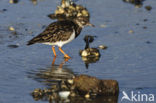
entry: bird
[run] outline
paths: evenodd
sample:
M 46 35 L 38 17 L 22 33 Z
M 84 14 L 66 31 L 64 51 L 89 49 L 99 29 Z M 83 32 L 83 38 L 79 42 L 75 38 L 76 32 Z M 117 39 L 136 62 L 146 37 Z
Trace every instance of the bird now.
M 47 28 L 41 33 L 29 41 L 28 41 L 27 45 L 31 45 L 36 43 L 40 43 L 50 45 L 52 45 L 52 50 L 55 57 L 57 56 L 55 50 L 55 46 L 58 46 L 60 52 L 61 51 L 63 53 L 65 58 L 72 58 L 62 50 L 62 47 L 63 45 L 68 43 L 75 39 L 80 34 L 82 30 L 85 26 L 93 26 L 94 28 L 94 25 L 89 22 L 89 18 L 83 17 L 76 17 L 78 18 L 74 18 L 70 20 L 64 19 L 66 20 L 56 21 L 47 26 Z

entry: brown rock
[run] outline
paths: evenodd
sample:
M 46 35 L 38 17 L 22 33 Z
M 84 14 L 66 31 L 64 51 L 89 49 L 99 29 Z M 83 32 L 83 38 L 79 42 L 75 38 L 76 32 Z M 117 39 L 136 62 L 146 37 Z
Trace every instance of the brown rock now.
M 118 95 L 119 89 L 118 82 L 115 80 L 100 80 L 95 77 L 93 77 L 85 75 L 81 75 L 74 78 L 74 84 L 75 90 L 77 90 L 80 94 L 84 94 L 88 93 L 100 95 Z
M 78 77 L 74 78 L 74 83 L 75 89 L 79 91 L 80 93 L 81 95 L 81 93 L 84 94 L 88 93 L 89 92 L 99 92 L 97 91 L 101 88 L 99 88 L 100 80 L 97 79 L 97 78 L 85 75 L 79 75 L 81 76 L 76 76 Z

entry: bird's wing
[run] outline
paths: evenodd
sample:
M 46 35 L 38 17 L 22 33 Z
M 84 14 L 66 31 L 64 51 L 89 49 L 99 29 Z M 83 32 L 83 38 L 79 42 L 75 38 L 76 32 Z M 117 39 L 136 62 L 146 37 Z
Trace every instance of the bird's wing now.
M 64 41 L 68 39 L 71 35 L 74 29 L 73 23 L 69 21 L 60 21 L 52 23 L 44 30 L 44 31 L 37 36 L 33 38 L 33 39 L 28 42 L 28 46 L 29 45 L 36 43 L 52 42 L 60 41 Z

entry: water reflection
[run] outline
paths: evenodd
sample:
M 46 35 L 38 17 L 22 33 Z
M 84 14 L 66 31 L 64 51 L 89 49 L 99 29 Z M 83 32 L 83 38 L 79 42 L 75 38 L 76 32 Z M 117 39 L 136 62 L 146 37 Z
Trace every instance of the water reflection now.
M 50 103 L 58 103 L 62 102 L 75 103 L 85 103 L 83 102 L 92 103 L 106 103 L 104 102 L 111 103 L 117 103 L 118 96 L 97 96 L 90 98 L 87 99 L 80 95 L 75 94 L 76 91 L 74 90 L 72 85 L 71 85 L 73 81 L 72 81 L 75 76 L 74 72 L 64 64 L 68 61 L 68 59 L 64 59 L 59 65 L 55 64 L 55 60 L 57 60 L 56 56 L 55 58 L 54 56 L 51 67 L 48 67 L 44 69 L 38 69 L 38 71 L 32 71 L 28 73 L 28 77 L 34 79 L 34 80 L 44 84 L 47 88 L 43 89 L 37 88 L 32 92 L 32 97 L 33 97 L 35 101 L 47 101 Z M 69 96 L 68 94 L 69 92 Z
M 90 68 L 89 67 L 89 64 L 95 63 L 100 60 L 100 57 L 81 57 L 82 60 L 85 64 L 86 69 Z
M 70 79 L 74 77 L 74 73 L 66 66 L 62 66 L 65 64 L 66 61 L 67 63 L 68 59 L 64 59 L 59 65 L 55 64 L 56 57 L 54 57 L 52 62 L 52 66 L 50 67 L 48 67 L 44 69 L 39 69 L 39 71 L 32 71 L 28 74 L 30 74 L 29 77 L 32 78 L 37 81 L 45 84 L 46 85 L 51 86 L 53 84 L 57 84 L 61 82 L 62 81 L 66 81 L 64 80 Z

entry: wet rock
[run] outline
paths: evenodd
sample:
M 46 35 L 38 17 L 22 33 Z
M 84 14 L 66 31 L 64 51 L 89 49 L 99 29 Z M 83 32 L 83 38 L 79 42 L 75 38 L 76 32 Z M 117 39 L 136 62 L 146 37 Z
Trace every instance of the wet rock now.
M 42 90 L 38 88 L 36 89 L 32 92 L 33 99 L 34 98 L 36 100 L 38 100 L 43 97 L 44 93 L 43 95 L 43 90 Z
M 37 0 L 31 0 L 34 5 L 37 5 Z
M 116 31 L 113 33 L 117 34 L 120 32 Z
M 150 41 L 146 41 L 146 44 L 151 44 L 151 42 Z
M 141 24 L 137 23 L 135 24 L 138 26 Z
M 91 95 L 87 94 L 86 93 L 85 98 L 89 99 L 87 98 L 90 98 L 90 96 Z
M 42 29 L 44 29 L 48 26 L 44 25 L 43 24 Z
M 129 30 L 128 32 L 129 34 L 133 34 L 135 32 L 133 30 Z
M 3 13 L 7 11 L 7 9 L 2 9 L 1 11 L 0 9 L 0 13 Z
M 73 84 L 74 80 L 73 82 L 73 79 L 69 79 L 66 81 L 70 84 Z
M 99 45 L 99 49 L 107 49 L 108 47 L 104 45 Z
M 52 19 L 64 20 L 65 19 L 72 19 L 78 17 L 87 17 L 89 21 L 89 17 L 90 15 L 87 9 L 84 7 L 80 5 L 78 5 L 74 3 L 70 0 L 62 0 L 61 5 L 56 8 L 58 9 L 56 9 L 54 14 L 49 14 L 48 17 Z
M 149 20 L 147 19 L 142 20 L 145 22 Z
M 145 27 L 144 25 L 143 29 L 147 29 L 146 25 Z
M 96 98 L 96 97 L 104 95 L 107 96 L 116 96 L 116 99 L 119 91 L 118 82 L 114 80 L 102 80 L 95 78 L 97 77 L 93 77 L 86 75 L 78 75 L 80 76 L 75 76 L 75 78 L 71 79 L 73 83 L 68 83 L 69 79 L 64 80 L 57 84 L 56 85 L 53 80 L 52 82 L 53 82 L 51 87 L 50 88 L 40 89 L 38 88 L 36 89 L 31 93 L 34 99 L 37 100 L 52 100 L 56 101 L 60 99 L 63 100 L 67 99 L 67 98 L 72 100 L 74 98 L 86 98 L 87 100 L 90 99 Z
M 130 3 L 134 5 L 136 5 L 134 6 L 138 8 L 142 7 L 143 3 L 145 0 L 122 0 L 125 2 Z
M 86 93 L 101 95 L 118 95 L 119 89 L 118 82 L 114 80 L 100 80 L 95 77 L 93 77 L 85 75 L 81 75 L 74 78 L 74 84 L 75 90 L 79 91 L 80 94 L 88 94 Z
M 19 2 L 19 0 L 10 0 L 9 3 L 14 4 Z
M 20 46 L 16 45 L 8 45 L 9 48 L 18 48 Z
M 70 94 L 70 91 L 60 91 L 59 94 L 60 97 L 63 98 L 68 98 Z
M 145 6 L 145 9 L 148 11 L 150 11 L 152 8 L 150 5 L 149 6 Z
M 10 26 L 9 29 L 11 31 L 15 31 L 15 28 L 12 26 Z
M 100 27 L 102 28 L 106 28 L 108 26 L 105 24 L 101 24 Z
M 8 10 L 6 9 L 1 10 L 4 12 Z

